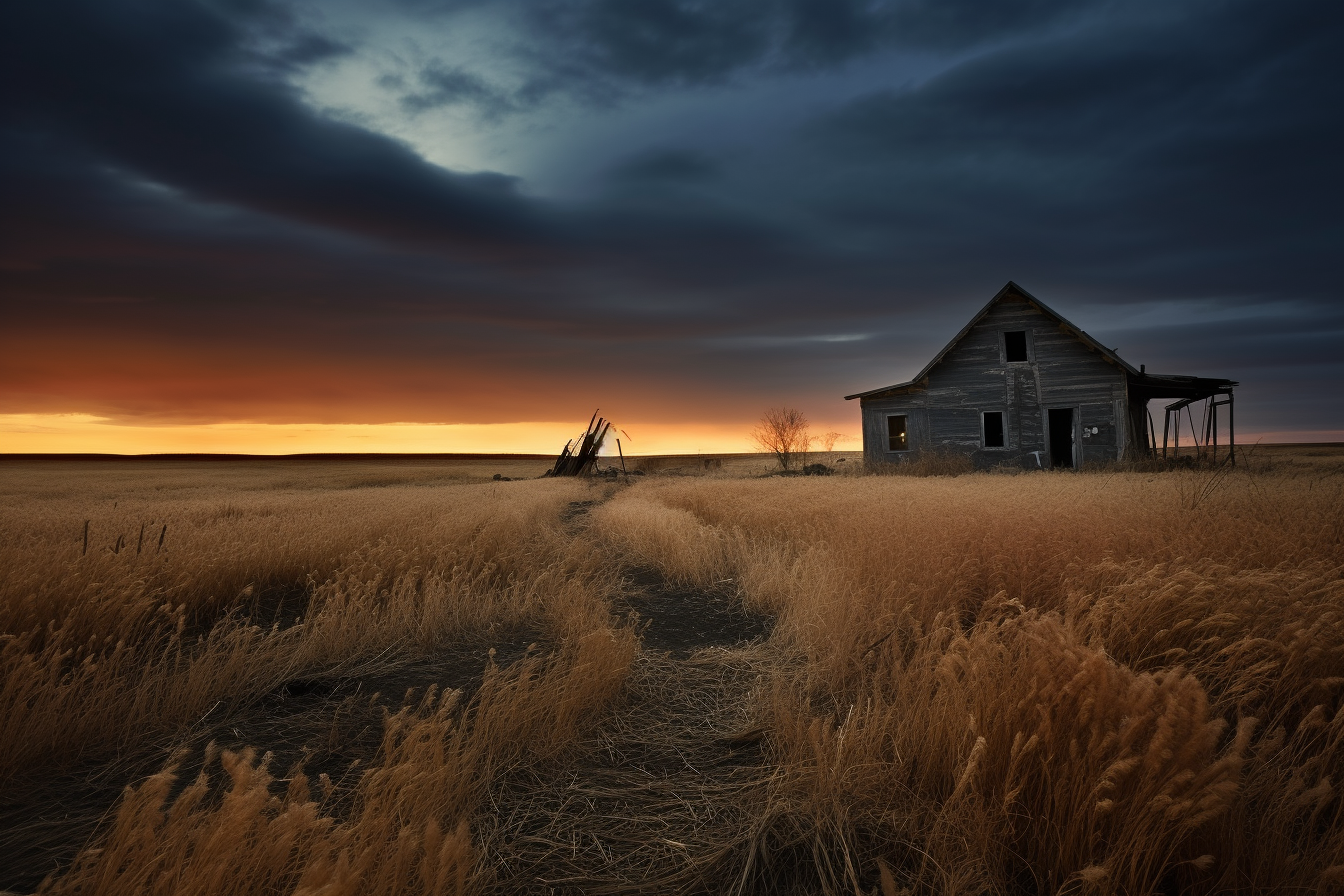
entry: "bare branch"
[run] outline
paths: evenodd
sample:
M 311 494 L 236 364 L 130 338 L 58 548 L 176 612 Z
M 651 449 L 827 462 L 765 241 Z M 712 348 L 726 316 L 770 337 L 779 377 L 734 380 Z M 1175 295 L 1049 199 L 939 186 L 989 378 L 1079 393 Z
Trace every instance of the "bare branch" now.
M 792 408 L 772 408 L 767 410 L 750 434 L 753 441 L 762 451 L 773 454 L 779 462 L 783 470 L 790 470 L 797 456 L 805 454 L 810 446 L 812 438 L 808 431 L 809 424 L 802 412 Z

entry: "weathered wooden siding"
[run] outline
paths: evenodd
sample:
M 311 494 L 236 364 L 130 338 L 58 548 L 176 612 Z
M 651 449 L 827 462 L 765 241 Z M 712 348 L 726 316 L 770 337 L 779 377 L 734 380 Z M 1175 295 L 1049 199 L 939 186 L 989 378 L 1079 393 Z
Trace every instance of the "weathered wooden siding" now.
M 1121 456 L 1127 437 L 1126 373 L 1023 298 L 1011 295 L 998 302 L 929 372 L 925 381 L 902 392 L 861 399 L 866 457 L 875 462 L 903 460 L 930 448 L 966 452 L 983 468 L 1007 462 L 1035 468 L 1037 451 L 1042 465 L 1049 465 L 1048 408 L 1074 408 L 1074 437 L 1077 464 L 1111 461 Z M 910 452 L 894 453 L 887 451 L 886 417 L 901 413 L 908 415 Z M 996 411 L 1004 412 L 1005 448 L 982 448 L 981 413 Z M 1004 331 L 1027 331 L 1028 361 L 1009 363 L 1004 357 Z

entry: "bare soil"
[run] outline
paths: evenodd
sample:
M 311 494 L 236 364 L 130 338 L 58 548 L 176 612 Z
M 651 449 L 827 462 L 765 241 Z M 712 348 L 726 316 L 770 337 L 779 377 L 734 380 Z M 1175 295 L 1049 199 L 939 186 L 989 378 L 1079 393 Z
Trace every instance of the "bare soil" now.
M 667 652 L 677 658 L 687 658 L 699 650 L 712 647 L 733 647 L 755 642 L 762 642 L 768 637 L 774 621 L 772 617 L 753 613 L 745 609 L 731 579 L 725 579 L 717 589 L 706 591 L 679 587 L 669 582 L 655 570 L 644 568 L 630 572 L 626 591 L 617 607 L 635 612 L 644 623 L 642 644 L 646 650 Z

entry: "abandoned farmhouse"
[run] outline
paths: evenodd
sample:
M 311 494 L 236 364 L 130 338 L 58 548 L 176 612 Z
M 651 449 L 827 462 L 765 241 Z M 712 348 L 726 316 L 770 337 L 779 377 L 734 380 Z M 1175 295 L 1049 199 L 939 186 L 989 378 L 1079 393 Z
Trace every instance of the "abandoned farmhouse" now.
M 1138 370 L 1010 280 L 911 381 L 845 396 L 860 401 L 865 459 L 871 463 L 902 462 L 930 450 L 969 454 L 979 468 L 1009 464 L 1032 468 L 1069 468 L 1157 454 L 1159 449 L 1147 402 L 1154 399 L 1175 399 L 1165 410 L 1162 454 L 1173 434 L 1178 447 L 1183 411 L 1195 444 L 1217 451 L 1220 407 L 1226 407 L 1228 460 L 1234 460 L 1233 380 L 1200 377 L 1148 374 L 1142 365 Z M 1197 424 L 1189 406 L 1204 401 L 1202 420 Z

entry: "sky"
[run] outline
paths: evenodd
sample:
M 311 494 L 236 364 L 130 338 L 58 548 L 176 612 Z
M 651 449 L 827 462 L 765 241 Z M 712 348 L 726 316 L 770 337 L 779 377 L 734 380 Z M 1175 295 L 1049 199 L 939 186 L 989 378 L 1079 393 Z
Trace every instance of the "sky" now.
M 902 381 L 916 373 L 1010 279 L 1138 367 L 1236 380 L 1239 439 L 1344 441 L 1344 301 L 1335 270 L 1343 257 L 1344 6 L 1331 2 L 968 0 L 390 0 L 52 0 L 7 4 L 0 26 L 0 452 L 558 451 L 598 407 L 623 428 L 630 453 L 750 451 L 747 433 L 766 407 L 798 407 L 819 431 L 859 434 L 859 404 L 842 396 Z

